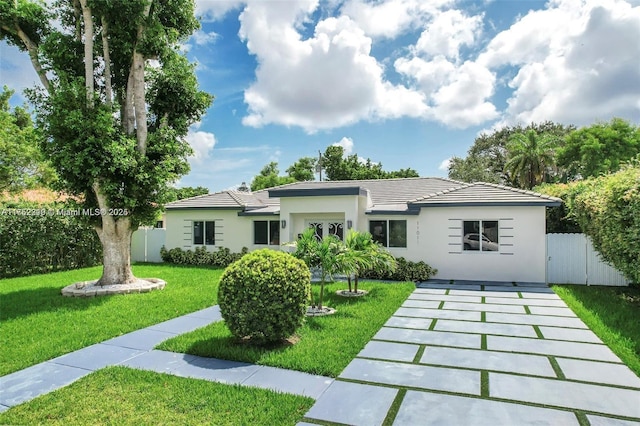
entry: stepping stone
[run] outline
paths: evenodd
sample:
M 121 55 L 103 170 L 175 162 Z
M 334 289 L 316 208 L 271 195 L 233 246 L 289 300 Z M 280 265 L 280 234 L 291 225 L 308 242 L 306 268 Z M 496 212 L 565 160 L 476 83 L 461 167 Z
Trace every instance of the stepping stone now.
M 178 317 L 146 328 L 149 330 L 161 331 L 170 333 L 181 334 L 193 331 L 197 329 L 208 325 L 212 322 L 210 319 L 191 316 L 187 315 L 187 316 Z
M 62 356 L 53 359 L 49 362 L 67 366 L 81 368 L 93 371 L 112 365 L 117 365 L 125 361 L 146 352 L 139 350 L 104 344 L 96 344 Z
M 412 329 L 427 330 L 429 329 L 433 321 L 432 319 L 418 318 L 413 318 L 392 316 L 384 325 L 386 327 L 408 328 Z
M 385 387 L 339 381 L 334 381 L 306 414 L 305 418 L 352 425 L 362 426 L 381 425 L 385 418 L 399 390 Z
M 482 350 L 435 347 L 427 347 L 420 361 L 421 363 L 456 367 L 467 368 L 482 370 L 493 370 L 497 371 L 542 376 L 557 377 L 547 357 L 543 356 L 520 354 Z
M 260 366 L 247 363 L 200 357 L 196 356 L 155 350 L 141 355 L 125 362 L 122 365 L 133 368 L 161 373 L 171 374 L 176 376 L 194 378 L 224 383 L 240 384 L 257 372 Z
M 567 307 L 551 307 L 533 306 L 529 306 L 529 310 L 531 314 L 538 315 L 545 315 L 558 316 L 571 317 L 575 318 L 577 317 L 573 311 Z
M 437 301 L 416 300 L 408 299 L 402 304 L 402 307 L 413 308 L 434 309 L 438 309 L 441 302 Z
M 475 296 L 493 297 L 502 298 L 519 298 L 518 292 L 513 291 L 508 291 L 502 292 L 494 291 L 490 292 L 486 291 L 481 291 L 478 289 L 477 291 L 454 289 L 449 292 L 449 295 Z
M 43 394 L 53 391 L 69 384 L 91 373 L 90 370 L 47 362 L 44 362 L 4 376 L 0 377 L 0 405 L 11 407 L 32 399 Z
M 398 426 L 413 426 L 417 425 L 426 426 L 455 425 L 476 426 L 499 425 L 512 425 L 527 426 L 550 425 L 576 426 L 579 424 L 576 417 L 572 412 L 553 409 L 534 407 L 518 404 L 458 396 L 408 390 L 401 404 L 393 425 Z
M 466 310 L 482 312 L 512 313 L 520 313 L 525 314 L 526 312 L 522 306 L 511 305 L 489 304 L 466 303 L 460 302 L 445 302 L 442 309 L 459 310 Z
M 462 393 L 474 395 L 480 395 L 480 372 L 465 370 L 409 364 L 355 358 L 340 375 L 339 378 L 390 385 Z
M 536 287 L 549 288 L 548 285 L 543 282 L 518 282 L 517 281 L 516 286 L 521 287 Z
M 469 321 L 481 321 L 481 313 L 476 311 L 462 311 L 448 310 L 432 309 L 410 308 L 401 307 L 396 311 L 395 316 L 438 319 L 455 319 Z
M 640 423 L 640 419 L 637 421 L 630 421 L 612 418 L 593 415 L 587 414 L 586 416 L 591 426 L 638 426 Z
M 505 298 L 485 297 L 485 303 L 490 304 L 499 304 L 526 305 L 530 307 L 533 306 L 543 306 L 567 308 L 566 304 L 561 300 L 542 299 L 522 298 L 514 299 L 516 298 Z
M 506 399 L 586 411 L 640 419 L 640 391 L 617 388 L 605 386 L 579 383 L 548 379 L 509 375 L 500 373 L 489 373 L 489 388 L 491 397 Z
M 292 394 L 310 397 L 317 400 L 327 389 L 333 383 L 334 379 L 327 377 L 319 376 L 297 371 L 283 369 L 274 367 L 262 366 L 257 372 L 244 381 L 241 385 L 252 386 Z
M 571 342 L 513 337 L 499 336 L 487 336 L 487 349 L 491 350 L 549 355 L 613 362 L 621 363 L 620 359 L 606 346 L 602 345 L 589 343 Z
M 545 339 L 560 340 L 603 344 L 603 342 L 590 330 L 566 328 L 540 326 L 538 327 Z
M 481 286 L 478 284 L 468 284 L 470 285 L 463 284 L 459 285 L 453 284 L 437 284 L 420 284 L 418 288 L 425 289 L 448 289 L 453 291 L 464 290 L 462 291 L 471 290 L 481 290 Z
M 223 320 L 220 311 L 219 304 L 211 307 L 200 310 L 186 315 L 188 317 L 192 317 L 208 319 L 212 322 Z
M 548 291 L 540 292 L 535 289 L 522 289 L 521 292 L 523 298 L 542 299 L 549 300 L 562 301 L 562 299 L 558 296 L 549 288 Z
M 102 343 L 106 345 L 120 346 L 121 347 L 141 350 L 146 351 L 152 350 L 155 346 L 168 339 L 175 337 L 177 334 L 161 331 L 145 329 L 141 329 L 103 342 Z
M 423 294 L 440 295 L 444 295 L 447 291 L 444 289 L 423 288 L 419 286 L 414 290 L 413 294 Z
M 528 325 L 504 324 L 499 323 L 477 322 L 455 321 L 442 319 L 437 321 L 434 330 L 441 331 L 446 331 L 468 333 L 486 334 L 512 336 L 527 337 L 535 338 L 537 335 L 533 327 Z
M 430 331 L 383 327 L 378 332 L 373 339 L 399 342 L 446 346 L 481 349 L 481 336 L 479 335 Z
M 567 379 L 596 383 L 597 384 L 608 384 L 621 386 L 638 388 L 640 391 L 640 379 L 625 365 L 591 361 L 580 360 L 560 358 L 555 358 Z
M 412 362 L 418 352 L 419 346 L 410 344 L 386 342 L 374 341 L 370 341 L 358 355 L 358 357 L 364 357 L 407 362 Z
M 481 296 L 471 296 L 449 295 L 434 295 L 415 293 L 415 292 L 409 296 L 409 300 L 420 300 L 443 301 L 452 301 L 474 303 L 481 303 Z
M 523 314 L 519 315 L 517 314 L 501 313 L 487 312 L 486 317 L 486 321 L 491 322 L 495 322 L 515 324 L 526 324 L 544 326 L 549 326 L 573 328 L 588 329 L 588 328 L 579 318 L 554 317 L 541 315 Z

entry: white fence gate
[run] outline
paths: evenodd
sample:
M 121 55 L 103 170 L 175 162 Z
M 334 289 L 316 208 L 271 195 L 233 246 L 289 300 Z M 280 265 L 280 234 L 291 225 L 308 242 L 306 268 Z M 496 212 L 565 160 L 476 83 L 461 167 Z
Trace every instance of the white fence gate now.
M 131 259 L 134 262 L 162 262 L 160 255 L 160 248 L 165 244 L 166 230 L 159 228 L 140 228 L 132 234 Z
M 623 286 L 628 285 L 629 281 L 616 269 L 602 260 L 600 255 L 594 248 L 590 239 L 585 234 L 547 234 L 547 283 L 568 284 Z

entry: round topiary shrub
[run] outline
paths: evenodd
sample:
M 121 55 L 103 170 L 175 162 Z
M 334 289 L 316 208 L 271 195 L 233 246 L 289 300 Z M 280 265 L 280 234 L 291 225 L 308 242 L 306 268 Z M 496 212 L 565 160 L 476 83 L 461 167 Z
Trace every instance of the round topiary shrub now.
M 249 338 L 254 344 L 264 344 L 278 341 L 290 337 L 303 322 L 310 297 L 310 271 L 304 262 L 287 253 L 268 249 L 263 249 L 249 253 L 226 268 L 220 280 L 218 295 L 218 301 L 222 316 L 233 335 L 238 338 Z

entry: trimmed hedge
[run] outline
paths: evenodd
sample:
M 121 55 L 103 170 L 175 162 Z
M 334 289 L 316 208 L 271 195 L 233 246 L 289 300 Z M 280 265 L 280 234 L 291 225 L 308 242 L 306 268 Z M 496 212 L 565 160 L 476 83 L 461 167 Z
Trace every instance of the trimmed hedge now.
M 14 206 L 8 207 L 0 205 L 0 278 L 31 275 L 94 266 L 102 263 L 102 247 L 94 228 L 82 222 L 75 217 L 56 214 L 61 206 L 45 205 Z M 20 211 L 30 215 L 15 214 Z M 42 216 L 36 213 L 43 212 Z
M 240 253 L 233 253 L 227 248 L 221 247 L 216 251 L 211 252 L 204 247 L 199 247 L 194 250 L 183 250 L 179 248 L 175 248 L 168 250 L 163 246 L 160 251 L 160 255 L 164 262 L 182 265 L 206 265 L 218 267 L 225 267 L 238 260 L 248 253 L 248 249 L 244 246 Z
M 268 249 L 262 249 L 253 252 L 227 267 L 220 280 L 218 292 L 218 301 L 223 319 L 233 335 L 240 339 L 249 338 L 253 344 L 266 344 L 279 341 L 292 336 L 303 323 L 310 298 L 310 270 L 304 262 L 287 253 Z
M 402 257 L 397 257 L 396 262 L 397 268 L 392 273 L 388 270 L 367 270 L 362 276 L 362 278 L 401 281 L 425 281 L 437 274 L 437 269 L 433 268 L 424 262 L 422 261 L 416 262 L 408 261 Z

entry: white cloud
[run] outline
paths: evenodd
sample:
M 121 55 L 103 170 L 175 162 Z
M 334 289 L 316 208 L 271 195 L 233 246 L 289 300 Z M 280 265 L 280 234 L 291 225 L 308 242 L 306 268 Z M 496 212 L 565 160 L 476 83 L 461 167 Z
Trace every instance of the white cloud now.
M 197 30 L 199 31 L 194 32 L 192 36 L 192 40 L 194 41 L 196 45 L 201 45 L 199 46 L 215 43 L 219 39 L 220 35 L 213 31 L 207 33 L 201 30 Z
M 195 14 L 204 21 L 214 21 L 222 19 L 229 11 L 236 10 L 243 6 L 246 2 L 241 0 L 196 0 Z
M 625 1 L 582 0 L 556 0 L 551 3 L 548 9 L 530 12 L 508 29 L 497 35 L 489 44 L 478 60 L 491 67 L 518 66 L 518 72 L 507 84 L 513 90 L 502 121 L 506 124 L 550 120 L 581 125 L 618 116 L 636 121 L 640 119 L 640 69 L 638 65 L 640 56 L 640 6 L 633 7 Z
M 194 151 L 193 155 L 188 158 L 192 164 L 201 164 L 206 160 L 210 158 L 210 154 L 216 143 L 216 139 L 213 133 L 195 130 L 192 127 L 185 138 Z
M 448 172 L 450 164 L 451 164 L 451 157 L 442 161 L 439 166 L 438 169 L 439 170 Z
M 394 38 L 423 24 L 429 17 L 444 6 L 453 2 L 452 0 L 387 0 L 372 2 L 361 0 L 348 0 L 341 9 L 342 14 L 350 17 L 368 35 L 372 37 L 379 37 Z
M 317 7 L 317 2 L 292 2 L 278 3 L 251 2 L 241 15 L 240 36 L 246 40 L 249 51 L 256 56 L 259 64 L 256 73 L 256 81 L 245 92 L 245 101 L 248 105 L 249 114 L 243 118 L 243 124 L 258 127 L 271 123 L 289 126 L 300 126 L 309 132 L 348 125 L 364 119 L 390 118 L 404 116 L 419 117 L 425 113 L 424 96 L 417 92 L 385 81 L 383 67 L 371 54 L 372 40 L 347 16 L 333 17 L 318 21 L 312 37 L 303 40 L 298 29 Z
M 460 46 L 472 46 L 480 34 L 482 27 L 483 16 L 479 15 L 475 16 L 467 16 L 458 10 L 452 9 L 438 14 L 422 33 L 415 46 L 417 51 L 432 56 L 436 56 L 441 55 L 448 58 L 458 59 Z
M 348 137 L 344 137 L 339 141 L 337 142 L 332 144 L 332 146 L 338 146 L 342 147 L 344 151 L 344 155 L 350 155 L 353 151 L 354 143 L 352 139 Z

